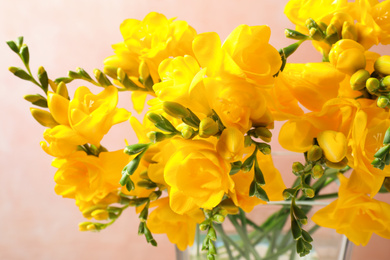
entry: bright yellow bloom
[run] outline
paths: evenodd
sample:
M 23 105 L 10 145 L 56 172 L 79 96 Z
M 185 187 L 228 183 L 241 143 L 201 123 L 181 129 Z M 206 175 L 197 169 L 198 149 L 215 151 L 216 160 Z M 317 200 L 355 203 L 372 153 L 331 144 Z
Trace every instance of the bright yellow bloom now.
M 270 36 L 270 28 L 267 26 L 255 26 L 239 25 L 227 38 L 222 47 L 219 36 L 215 33 L 203 33 L 194 38 L 193 49 L 196 57 L 202 67 L 207 69 L 207 75 L 213 77 L 237 77 L 259 86 L 264 86 L 271 85 L 274 81 L 274 76 L 279 70 L 282 65 L 280 55 L 276 49 L 268 43 Z
M 77 150 L 78 145 L 82 145 L 88 142 L 85 138 L 81 136 L 75 131 L 68 126 L 63 125 L 59 125 L 53 128 L 45 130 L 43 135 L 48 144 L 44 141 L 40 142 L 42 149 L 47 153 L 55 157 L 64 157 L 69 155 Z
M 377 150 L 383 146 L 383 142 L 384 134 L 390 126 L 390 118 L 388 112 L 376 106 L 375 100 L 361 100 L 362 108 L 356 115 L 352 126 L 351 127 L 351 136 L 349 142 L 349 144 L 352 150 L 350 154 L 346 154 L 350 165 L 354 169 L 359 169 L 355 172 L 360 178 L 361 182 L 354 184 L 361 186 L 360 190 L 364 190 L 373 197 L 379 190 L 382 184 L 382 181 L 385 176 L 390 176 L 390 168 L 386 167 L 382 170 L 373 167 L 371 163 Z
M 72 198 L 76 200 L 76 204 L 94 203 L 101 200 L 107 196 L 110 193 L 119 189 L 120 187 L 119 181 L 121 177 L 121 172 L 124 166 L 129 162 L 129 157 L 121 150 L 113 152 L 103 152 L 99 154 L 99 157 L 91 156 L 82 151 L 75 152 L 64 159 L 55 159 L 53 162 L 53 167 L 59 168 L 54 177 L 56 183 L 55 190 L 56 193 L 66 198 Z
M 233 189 L 234 184 L 229 174 L 231 166 L 229 162 L 221 158 L 216 151 L 212 143 L 201 140 L 184 140 L 180 138 L 170 139 L 177 151 L 171 156 L 164 169 L 164 178 L 166 182 L 170 187 L 169 191 L 170 205 L 173 211 L 179 214 L 183 214 L 197 208 L 211 209 L 219 204 L 224 195 Z
M 238 129 L 243 133 L 247 132 L 252 126 L 265 126 L 273 122 L 273 118 L 265 117 L 267 110 L 267 104 L 261 89 L 256 87 L 254 85 L 244 81 L 238 80 L 220 80 L 213 78 L 206 78 L 204 81 L 206 90 L 209 96 L 211 103 L 210 107 L 216 112 L 226 127 L 233 127 Z
M 201 223 L 204 219 L 203 213 L 200 209 L 196 209 L 196 210 L 187 214 L 177 214 L 171 209 L 169 205 L 169 201 L 168 196 L 151 203 L 151 207 L 157 207 L 149 215 L 147 224 L 152 233 L 161 234 L 166 234 L 170 242 L 176 244 L 179 249 L 183 251 L 189 246 L 193 244 L 195 236 L 196 226 L 197 223 Z
M 362 244 L 363 246 L 367 245 L 372 234 L 375 233 L 385 238 L 390 239 L 390 205 L 384 202 L 373 199 L 358 190 L 354 190 L 348 189 L 348 179 L 342 175 L 339 175 L 340 182 L 339 195 L 338 199 L 322 209 L 317 211 L 312 218 L 315 223 L 321 226 L 336 229 L 336 232 L 346 235 L 351 241 L 357 245 Z
M 355 72 L 366 67 L 366 61 L 364 53 L 365 51 L 364 47 L 358 43 L 352 40 L 348 39 L 343 39 L 334 44 L 331 49 L 329 55 L 329 60 L 331 64 L 335 66 L 338 70 L 351 76 Z
M 346 156 L 347 152 L 347 140 L 344 134 L 343 133 L 330 130 L 327 130 L 320 132 L 317 137 L 317 140 L 324 153 L 325 157 L 330 161 L 335 163 L 339 162 Z
M 257 157 L 260 169 L 263 173 L 266 184 L 261 187 L 265 190 L 270 201 L 278 201 L 283 200 L 283 191 L 286 187 L 284 183 L 281 175 L 279 171 L 274 167 L 273 161 L 271 155 L 265 155 L 258 151 Z M 234 182 L 234 191 L 229 194 L 236 205 L 241 208 L 246 212 L 252 211 L 255 206 L 259 204 L 266 204 L 266 202 L 261 200 L 256 197 L 249 197 L 249 191 L 250 185 L 253 180 L 254 176 L 254 170 L 252 167 L 252 170 L 245 173 L 241 171 L 231 176 Z M 252 151 L 248 151 L 248 156 L 253 153 L 253 148 Z
M 217 144 L 216 149 L 219 155 L 226 160 L 233 162 L 242 159 L 242 156 L 244 152 L 244 135 L 237 129 L 235 128 L 229 127 L 225 129 L 224 129 L 219 139 Z
M 130 113 L 123 109 L 116 108 L 118 97 L 117 89 L 113 86 L 109 86 L 97 95 L 92 94 L 88 88 L 84 87 L 79 87 L 76 91 L 73 99 L 70 101 L 68 111 L 69 121 L 71 128 L 90 143 L 99 146 L 102 138 L 108 132 L 112 125 L 125 121 L 129 118 Z
M 209 106 L 207 93 L 205 91 L 203 80 L 206 71 L 205 69 L 201 70 L 196 60 L 191 56 L 187 55 L 183 57 L 178 57 L 171 59 L 167 59 L 162 62 L 159 67 L 159 72 L 162 82 L 154 84 L 153 88 L 158 98 L 163 101 L 168 101 L 177 102 L 190 109 L 195 113 L 202 113 L 207 116 L 207 115 L 211 114 L 211 110 Z
M 141 21 L 134 19 L 127 19 L 121 24 L 120 29 L 124 42 L 112 45 L 116 54 L 104 60 L 105 66 L 121 67 L 129 76 L 139 77 L 139 66 L 145 63 L 154 82 L 159 82 L 159 77 L 157 72 L 159 64 L 166 58 L 171 57 L 182 56 L 186 54 L 192 54 L 192 49 L 191 45 L 193 39 L 197 32 L 184 21 L 176 21 L 174 19 L 167 19 L 162 13 L 151 12 Z
M 359 103 L 352 99 L 336 98 L 330 100 L 324 104 L 323 109 L 319 112 L 314 112 L 308 113 L 301 117 L 292 119 L 283 125 L 279 134 L 279 143 L 286 149 L 296 152 L 307 152 L 312 145 L 313 138 L 317 138 L 319 133 L 326 130 L 330 130 L 343 133 L 348 138 L 350 134 L 350 130 L 357 111 L 360 107 Z
M 278 99 L 274 102 L 278 104 L 277 107 L 281 107 L 283 112 L 287 114 L 300 115 L 300 111 L 298 106 L 293 104 L 292 109 L 287 104 L 291 104 L 290 98 L 294 98 L 298 102 L 310 110 L 315 111 L 320 111 L 325 103 L 329 100 L 338 96 L 339 87 L 345 76 L 345 74 L 340 72 L 330 64 L 325 62 L 321 63 L 291 64 L 287 64 L 285 68 L 276 81 L 274 93 L 280 93 L 278 97 L 283 96 L 283 93 L 287 88 L 293 97 Z M 287 101 L 286 105 L 282 103 Z
M 53 117 L 56 121 L 62 125 L 70 126 L 69 121 L 68 115 L 69 111 L 69 103 L 70 101 L 66 98 L 58 94 L 52 92 L 48 92 L 48 100 L 47 98 L 48 103 L 48 107 Z

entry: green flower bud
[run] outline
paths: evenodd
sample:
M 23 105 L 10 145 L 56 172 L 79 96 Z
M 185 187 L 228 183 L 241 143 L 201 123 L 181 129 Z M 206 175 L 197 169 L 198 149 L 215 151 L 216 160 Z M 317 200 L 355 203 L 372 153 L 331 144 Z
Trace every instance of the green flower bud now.
M 297 31 L 289 29 L 285 29 L 285 35 L 286 37 L 291 39 L 300 40 L 307 39 L 308 37 L 308 36 Z
M 365 88 L 366 86 L 366 82 L 370 77 L 370 73 L 366 70 L 364 69 L 362 69 L 357 71 L 351 76 L 350 80 L 350 84 L 353 90 L 361 90 Z
M 163 102 L 163 109 L 165 112 L 173 117 L 181 119 L 182 118 L 184 118 L 190 116 L 190 114 L 189 110 L 180 104 L 175 102 L 170 102 L 167 101 Z
M 292 170 L 294 174 L 298 174 L 298 173 L 303 171 L 304 169 L 304 165 L 303 167 L 302 163 L 298 162 L 294 162 L 292 166 Z
M 287 188 L 289 189 L 285 189 L 283 192 L 283 197 L 286 201 L 287 200 L 291 198 L 294 197 L 294 196 L 296 192 L 296 190 L 291 188 Z
M 311 198 L 313 198 L 315 194 L 315 191 L 310 187 L 307 187 L 303 188 L 303 193 L 304 193 L 306 197 Z
M 217 123 L 211 118 L 208 117 L 201 120 L 199 127 L 199 136 L 203 138 L 207 138 L 219 132 L 219 128 Z
M 374 66 L 375 71 L 383 75 L 390 75 L 390 57 L 389 55 L 385 55 L 380 57 L 375 61 Z
M 225 216 L 224 216 L 220 214 L 215 214 L 212 219 L 213 219 L 214 222 L 219 223 L 223 223 L 225 219 Z
M 38 94 L 34 94 L 36 95 L 25 95 L 24 98 L 26 100 L 37 106 L 44 107 L 42 108 L 47 108 L 48 106 L 46 98 Z
M 307 159 L 310 161 L 317 161 L 322 158 L 323 153 L 321 148 L 317 145 L 313 145 L 309 150 L 307 154 Z
M 317 164 L 312 168 L 312 177 L 315 179 L 317 179 L 323 176 L 324 172 L 324 170 L 321 165 Z
M 388 97 L 382 96 L 380 96 L 377 100 L 377 106 L 381 108 L 385 108 L 389 103 L 389 101 Z
M 209 227 L 207 234 L 207 237 L 211 238 L 209 239 L 215 241 L 216 241 L 217 237 L 215 229 L 213 227 Z
M 378 79 L 374 78 L 369 78 L 366 82 L 366 87 L 368 91 L 372 94 L 376 92 L 379 88 L 380 87 L 380 83 Z
M 166 139 L 166 137 L 163 133 L 155 131 L 150 131 L 152 132 L 147 133 L 147 136 L 151 142 L 156 143 L 162 141 Z
M 387 88 L 385 89 L 390 88 L 390 75 L 388 76 L 387 76 L 381 79 L 380 83 L 381 87 L 385 88 Z
M 186 127 L 185 125 L 181 131 L 181 134 L 184 139 L 191 139 L 194 133 L 193 127 L 192 129 L 191 127 L 186 125 Z
M 206 220 L 205 222 L 203 222 L 199 225 L 199 229 L 202 231 L 204 231 L 208 229 L 209 228 L 209 224 Z
M 155 124 L 161 121 L 161 116 L 155 113 L 151 112 L 150 112 L 146 114 L 146 116 L 148 119 L 150 121 Z
M 35 120 L 42 125 L 46 127 L 52 128 L 58 125 L 58 124 L 53 117 L 50 112 L 43 110 L 35 108 L 30 108 L 30 111 Z
M 310 28 L 309 30 L 309 34 L 311 38 L 317 41 L 321 41 L 322 40 L 324 36 L 321 30 L 316 28 Z
M 129 155 L 134 155 L 139 153 L 143 151 L 148 148 L 149 144 L 145 144 L 139 143 L 137 144 L 129 145 L 125 147 L 124 152 L 125 153 Z
M 266 142 L 270 142 L 272 137 L 272 132 L 268 129 L 265 127 L 259 127 L 255 129 L 255 135 L 260 138 L 264 141 Z

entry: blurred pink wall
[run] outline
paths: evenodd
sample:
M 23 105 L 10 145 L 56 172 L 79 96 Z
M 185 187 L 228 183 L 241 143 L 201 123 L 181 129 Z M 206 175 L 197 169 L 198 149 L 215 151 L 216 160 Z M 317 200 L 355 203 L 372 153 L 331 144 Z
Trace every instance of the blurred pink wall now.
M 168 18 L 177 17 L 181 20 L 185 20 L 199 32 L 217 31 L 223 40 L 236 26 L 243 24 L 254 25 L 267 24 L 272 28 L 271 43 L 278 49 L 293 42 L 284 38 L 283 28 L 294 28 L 282 12 L 287 0 L 260 1 L 256 0 L 213 0 L 183 1 L 175 0 L 111 1 L 97 0 L 91 1 L 57 0 L 48 1 L 38 0 L 18 0 L 8 1 L 2 0 L 0 4 L 0 107 L 0 259 L 96 259 L 150 259 L 157 257 L 161 260 L 174 259 L 174 248 L 164 236 L 156 236 L 159 246 L 155 248 L 147 244 L 143 237 L 137 237 L 138 218 L 132 210 L 128 210 L 113 226 L 99 233 L 79 232 L 77 224 L 84 221 L 73 200 L 63 199 L 55 194 L 53 177 L 56 169 L 50 166 L 52 158 L 43 152 L 39 146 L 44 128 L 34 121 L 29 112 L 30 104 L 22 99 L 25 94 L 39 93 L 39 89 L 31 84 L 16 78 L 6 69 L 10 66 L 22 66 L 21 62 L 4 42 L 14 40 L 19 36 L 24 36 L 30 50 L 31 70 L 36 72 L 39 66 L 44 65 L 51 79 L 67 75 L 67 71 L 80 67 L 91 73 L 94 67 L 102 69 L 103 58 L 113 54 L 111 45 L 122 40 L 119 30 L 120 23 L 127 18 L 141 19 L 152 10 L 165 14 Z M 353 259 L 386 259 L 390 241 L 374 236 L 367 248 L 355 247 Z M 113 129 L 113 133 L 103 140 L 103 144 L 111 150 L 123 148 L 125 138 L 130 142 L 136 142 L 135 137 L 127 123 Z M 291 62 L 320 61 L 320 56 L 307 44 L 308 48 L 293 56 Z M 129 95 L 122 95 L 121 106 L 131 109 L 129 102 Z M 280 160 L 279 166 L 286 167 L 285 172 L 289 172 L 290 165 Z M 85 84 L 78 81 L 68 85 L 74 89 L 79 84 Z M 280 149 L 277 145 L 274 150 Z

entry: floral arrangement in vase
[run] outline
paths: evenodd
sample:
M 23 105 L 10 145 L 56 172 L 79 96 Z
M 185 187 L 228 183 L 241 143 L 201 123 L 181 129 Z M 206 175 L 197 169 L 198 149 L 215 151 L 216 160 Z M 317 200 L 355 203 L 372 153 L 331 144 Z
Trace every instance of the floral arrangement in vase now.
M 26 68 L 10 67 L 10 71 L 16 76 L 37 85 L 45 94 L 26 94 L 25 99 L 34 105 L 30 113 L 45 129 L 40 147 L 54 158 L 56 194 L 73 199 L 87 221 L 79 224 L 80 231 L 100 231 L 113 224 L 126 208 L 133 207 L 140 218 L 138 233 L 145 236 L 147 243 L 157 246 L 153 234 L 164 234 L 182 251 L 193 244 L 197 227 L 205 234 L 201 243 L 208 259 L 214 259 L 218 254 L 217 237 L 222 238 L 229 260 L 241 255 L 244 259 L 262 259 L 255 248 L 265 233 L 282 229 L 288 221 L 290 233 L 275 248 L 294 248 L 301 257 L 310 254 L 314 229 L 306 229 L 309 208 L 300 203 L 334 197 L 333 202 L 314 213 L 312 220 L 319 226 L 333 228 L 356 244 L 366 245 L 373 233 L 390 239 L 390 204 L 374 198 L 377 193 L 390 191 L 390 56 L 368 51 L 373 45 L 390 43 L 390 1 L 334 1 L 290 0 L 285 8 L 285 13 L 297 28 L 285 30 L 286 37 L 296 40 L 293 44 L 278 50 L 269 43 L 271 29 L 265 25 L 254 26 L 242 25 L 235 28 L 223 42 L 216 32 L 198 33 L 185 21 L 168 18 L 157 12 L 149 13 L 143 20 L 127 19 L 119 26 L 124 41 L 113 45 L 114 54 L 104 60 L 104 70 L 95 69 L 92 77 L 82 68 L 69 72 L 66 77 L 50 79 L 45 69 L 41 66 L 34 77 L 29 65 L 29 50 L 22 37 L 6 43 L 19 56 Z M 281 174 L 273 164 L 270 141 L 275 138 L 274 121 L 286 121 L 277 136 L 282 148 L 304 154 L 305 162 L 293 162 L 292 173 L 297 177 L 293 186 L 287 188 Z M 112 126 L 121 123 L 130 123 L 140 142 L 126 145 L 123 150 L 109 151 L 100 143 Z M 246 213 L 269 202 L 284 200 L 288 203 L 259 227 L 246 217 Z M 323 60 L 302 64 L 288 63 L 288 57 L 307 40 L 323 55 Z M 125 109 L 117 107 L 118 94 L 131 90 L 131 101 L 136 112 L 146 114 L 141 123 Z M 75 81 L 84 81 L 103 89 L 94 95 L 87 86 L 80 86 L 70 98 L 66 84 Z M 237 242 L 226 236 L 222 223 L 228 220 L 237 228 L 241 241 Z M 340 182 L 339 193 L 325 194 L 323 189 L 334 182 Z M 279 253 L 273 248 L 267 253 L 276 257 Z

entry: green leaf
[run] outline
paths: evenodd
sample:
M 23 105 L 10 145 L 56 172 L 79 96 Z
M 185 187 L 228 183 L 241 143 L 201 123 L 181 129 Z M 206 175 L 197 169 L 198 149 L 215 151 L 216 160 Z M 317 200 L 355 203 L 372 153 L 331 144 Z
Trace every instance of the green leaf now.
M 13 41 L 8 41 L 6 42 L 7 44 L 11 49 L 13 51 L 18 54 L 19 54 L 19 49 L 15 42 Z

